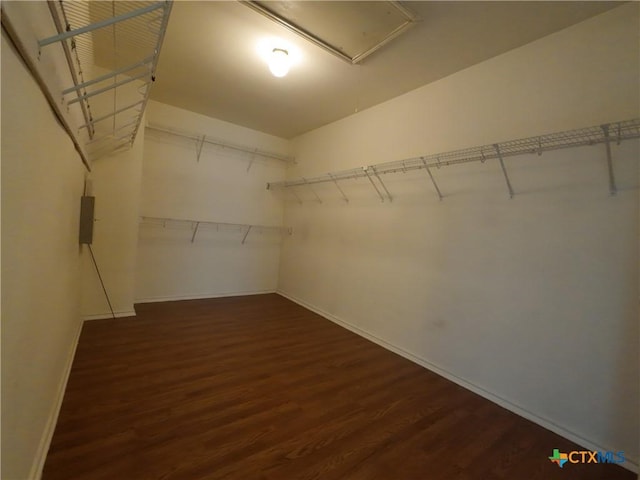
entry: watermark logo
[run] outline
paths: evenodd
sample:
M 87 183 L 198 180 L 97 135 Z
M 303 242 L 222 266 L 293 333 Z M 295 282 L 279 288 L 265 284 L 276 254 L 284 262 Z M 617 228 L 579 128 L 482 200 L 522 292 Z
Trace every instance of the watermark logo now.
M 557 448 L 553 450 L 552 456 L 548 457 L 551 462 L 556 464 L 562 469 L 566 463 L 576 464 L 603 463 L 613 463 L 617 464 L 625 462 L 624 452 L 598 451 L 573 451 L 566 453 L 561 452 Z
M 548 457 L 552 462 L 557 464 L 561 469 L 568 460 L 568 454 L 566 453 L 560 453 L 558 448 L 553 450 L 553 455 L 549 457 Z

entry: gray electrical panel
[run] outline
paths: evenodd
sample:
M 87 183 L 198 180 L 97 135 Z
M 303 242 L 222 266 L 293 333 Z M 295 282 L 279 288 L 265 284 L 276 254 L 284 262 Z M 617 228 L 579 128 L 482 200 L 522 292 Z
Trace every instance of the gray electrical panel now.
M 82 196 L 81 199 L 80 225 L 79 234 L 79 244 L 91 244 L 93 237 L 94 215 L 95 197 L 91 196 Z

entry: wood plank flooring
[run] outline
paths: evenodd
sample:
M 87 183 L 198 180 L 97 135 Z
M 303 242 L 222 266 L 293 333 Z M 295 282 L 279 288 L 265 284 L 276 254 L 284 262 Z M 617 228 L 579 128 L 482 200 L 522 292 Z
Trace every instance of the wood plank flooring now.
M 635 475 L 619 466 L 604 464 L 567 464 L 561 469 L 547 459 L 555 447 L 564 452 L 584 449 L 354 334 L 275 294 L 256 296 L 136 305 L 137 317 L 85 322 L 58 422 L 44 470 L 44 480 L 242 479 L 279 480 L 297 479 L 350 480 L 510 480 L 561 479 L 610 480 L 635 479 Z

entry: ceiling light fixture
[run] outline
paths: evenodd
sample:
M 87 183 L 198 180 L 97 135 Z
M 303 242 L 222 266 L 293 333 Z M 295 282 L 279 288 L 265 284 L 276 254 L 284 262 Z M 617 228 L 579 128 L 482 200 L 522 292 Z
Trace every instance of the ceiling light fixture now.
M 291 62 L 289 56 L 288 51 L 284 49 L 280 48 L 273 48 L 269 61 L 269 68 L 272 74 L 277 77 L 284 77 L 289 71 Z

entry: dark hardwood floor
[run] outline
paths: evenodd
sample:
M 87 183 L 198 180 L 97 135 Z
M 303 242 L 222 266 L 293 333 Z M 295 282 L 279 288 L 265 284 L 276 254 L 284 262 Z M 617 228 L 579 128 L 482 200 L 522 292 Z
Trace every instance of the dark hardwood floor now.
M 636 479 L 635 475 L 618 466 L 606 464 L 567 464 L 561 469 L 547 459 L 555 447 L 564 452 L 584 449 L 276 295 L 256 296 L 136 305 L 137 317 L 85 322 L 60 415 L 44 470 L 44 480 L 212 479 L 435 480 Z

